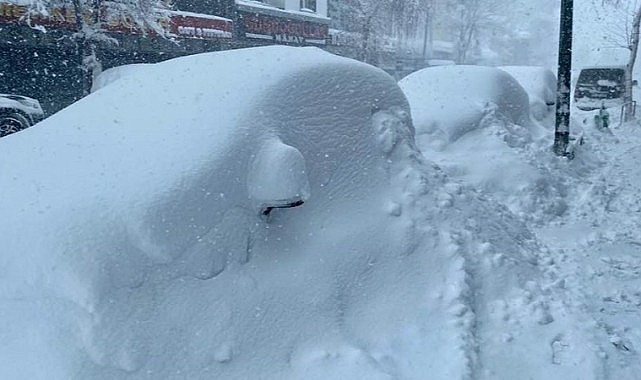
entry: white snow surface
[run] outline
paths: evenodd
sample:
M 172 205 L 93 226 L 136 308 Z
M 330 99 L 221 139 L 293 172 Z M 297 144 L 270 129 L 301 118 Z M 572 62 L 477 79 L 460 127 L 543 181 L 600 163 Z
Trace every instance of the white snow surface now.
M 555 74 L 550 70 L 546 68 L 537 66 L 501 66 L 499 68 L 505 71 L 518 81 L 528 94 L 529 100 L 530 111 L 534 119 L 540 121 L 553 115 L 556 107 L 552 104 L 556 102 L 557 82 Z
M 505 116 L 486 114 L 482 126 L 461 131 L 457 139 L 416 146 L 408 102 L 392 78 L 378 69 L 310 48 L 270 47 L 196 55 L 168 61 L 120 78 L 36 126 L 0 139 L 0 215 L 0 253 L 0 378 L 21 379 L 521 379 L 636 379 L 641 370 L 637 347 L 641 347 L 640 244 L 636 236 L 641 185 L 636 161 L 641 158 L 641 137 L 636 124 L 625 124 L 608 132 L 591 128 L 591 113 L 576 114 L 572 128 L 583 126 L 586 144 L 576 147 L 576 158 L 571 161 L 551 155 L 551 125 L 522 125 Z M 303 205 L 260 215 L 263 203 L 293 196 L 305 199 Z
M 45 115 L 38 100 L 21 95 L 18 95 L 21 99 L 20 101 L 11 98 L 17 95 L 14 94 L 0 94 L 0 110 L 4 110 L 8 109 L 13 110 L 18 110 L 33 116 L 37 118 L 41 118 Z
M 594 124 L 594 112 L 581 112 L 574 107 L 571 127 L 575 157 L 572 161 L 551 154 L 554 120 L 542 120 L 537 128 L 527 128 L 502 118 L 488 118 L 483 128 L 471 130 L 450 143 L 435 145 L 426 140 L 417 140 L 425 156 L 437 163 L 452 180 L 458 180 L 483 192 L 487 198 L 505 205 L 522 221 L 526 221 L 549 254 L 539 261 L 542 276 L 529 284 L 545 294 L 538 306 L 546 315 L 537 328 L 525 327 L 513 314 L 516 310 L 536 312 L 535 308 L 514 300 L 490 304 L 494 312 L 505 311 L 503 329 L 495 329 L 491 338 L 479 345 L 479 371 L 474 373 L 475 378 L 500 379 L 638 379 L 641 367 L 638 348 L 641 344 L 641 304 L 639 298 L 641 251 L 638 239 L 640 176 L 638 164 L 640 137 L 638 121 L 623 124 L 611 113 L 611 129 L 597 128 Z M 416 92 L 406 92 L 414 113 L 414 106 L 426 95 Z M 458 106 L 450 101 L 439 111 L 457 116 Z M 480 327 L 485 324 L 486 316 L 478 316 Z M 548 358 L 534 366 L 536 356 Z M 464 97 L 462 92 L 454 97 Z
M 145 71 L 151 65 L 144 63 L 140 63 L 138 64 L 131 64 L 110 68 L 101 72 L 93 79 L 92 83 L 91 92 L 94 92 L 119 79 L 124 76 L 133 75 L 140 71 Z
M 486 117 L 499 117 L 524 126 L 530 126 L 529 103 L 528 95 L 520 84 L 506 72 L 493 67 L 462 65 L 429 67 L 415 72 L 398 81 L 399 85 L 405 93 L 410 103 L 418 141 L 435 146 L 451 143 L 470 131 L 483 127 Z
M 310 195 L 309 184 L 303 156 L 297 149 L 285 144 L 277 138 L 265 142 L 253 159 L 250 165 L 247 181 L 248 189 L 250 198 L 266 206 L 282 206 L 298 201 L 306 201 Z
M 407 102 L 392 78 L 378 69 L 310 48 L 272 47 L 189 56 L 161 63 L 117 80 L 25 132 L 0 140 L 1 211 L 4 236 L 0 244 L 1 356 L 0 378 L 296 378 L 423 378 L 426 372 L 441 378 L 470 376 L 477 364 L 475 324 L 476 309 L 499 297 L 512 297 L 537 270 L 538 247 L 531 234 L 506 211 L 480 199 L 475 192 L 450 181 L 416 151 Z M 268 217 L 260 216 L 252 188 L 276 186 L 271 176 L 253 173 L 268 168 L 260 160 L 277 163 L 272 168 L 297 171 L 289 185 L 268 195 L 277 197 L 293 189 L 305 193 L 306 202 L 298 208 L 274 210 Z M 500 284 L 483 280 L 481 273 L 491 271 Z

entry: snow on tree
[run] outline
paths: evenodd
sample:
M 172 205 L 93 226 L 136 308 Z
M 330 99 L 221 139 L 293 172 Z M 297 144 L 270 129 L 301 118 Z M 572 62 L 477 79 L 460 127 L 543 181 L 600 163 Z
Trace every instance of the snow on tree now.
M 115 0 L 111 1 L 95 0 L 37 0 L 31 2 L 28 17 L 32 27 L 43 30 L 44 28 L 31 20 L 36 20 L 40 17 L 54 17 L 64 8 L 64 19 L 69 25 L 73 25 L 73 32 L 69 36 L 75 44 L 77 50 L 78 64 L 83 72 L 83 93 L 88 94 L 91 84 L 91 79 L 102 70 L 97 53 L 100 49 L 119 44 L 117 40 L 109 35 L 106 25 L 110 23 L 119 23 L 143 35 L 150 33 L 164 37 L 169 37 L 169 31 L 163 26 L 167 24 L 169 19 L 166 10 L 171 6 L 163 0 Z
M 490 28 L 498 23 L 496 16 L 499 12 L 499 2 L 496 0 L 450 0 L 446 2 L 446 15 L 452 33 L 455 37 L 455 61 L 460 64 L 469 63 L 477 58 L 472 55 L 480 55 L 481 42 L 480 41 L 482 31 Z
M 329 2 L 329 13 L 334 28 L 359 35 L 359 59 L 372 63 L 377 63 L 377 54 L 382 50 L 392 51 L 398 56 L 412 55 L 416 57 L 422 55 L 426 58 L 435 32 L 437 37 L 453 44 L 453 59 L 460 63 L 523 64 L 554 65 L 548 58 L 556 51 L 555 47 L 558 31 L 558 0 L 539 0 L 536 4 L 523 0 L 346 0 Z
M 434 0 L 347 0 L 339 2 L 329 2 L 329 12 L 334 24 L 339 29 L 359 33 L 360 39 L 358 58 L 363 61 L 375 63 L 377 52 L 382 49 L 402 50 L 422 25 L 429 9 Z
M 560 12 L 558 0 L 538 0 L 534 2 L 527 0 L 500 0 L 499 5 L 501 11 L 493 15 L 490 23 L 480 31 L 480 42 L 491 51 L 491 55 L 485 57 L 481 62 L 485 64 L 496 65 L 534 65 L 552 68 L 557 66 L 556 57 L 558 40 L 559 16 Z

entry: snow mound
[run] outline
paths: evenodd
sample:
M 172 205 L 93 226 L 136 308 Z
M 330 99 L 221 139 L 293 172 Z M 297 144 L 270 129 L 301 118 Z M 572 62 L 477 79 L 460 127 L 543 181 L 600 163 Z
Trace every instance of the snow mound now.
M 297 149 L 283 143 L 278 139 L 266 142 L 256 155 L 249 168 L 248 179 L 249 197 L 267 207 L 282 207 L 298 202 L 303 202 L 309 198 L 309 185 L 303 156 Z
M 556 98 L 557 83 L 555 74 L 550 70 L 543 67 L 531 66 L 503 66 L 498 68 L 505 71 L 518 81 L 520 85 L 524 88 L 529 97 L 530 110 L 534 119 L 540 121 L 545 119 L 554 114 Z
M 551 133 L 550 128 L 532 123 L 528 115 L 528 96 L 520 85 L 509 74 L 499 69 L 486 67 L 464 66 L 457 72 L 451 71 L 458 67 L 445 67 L 444 72 L 428 71 L 439 68 L 430 68 L 409 76 L 400 83 L 409 100 L 417 129 L 417 144 L 424 154 L 438 164 L 451 176 L 481 190 L 525 220 L 538 223 L 562 216 L 567 209 L 567 185 L 561 177 L 551 175 L 549 167 L 554 165 L 548 157 Z M 526 78 L 545 73 L 537 68 L 517 68 Z M 485 101 L 492 106 L 483 110 L 480 106 Z M 449 125 L 445 131 L 438 125 Z M 459 73 L 461 77 L 454 78 Z
M 484 126 L 483 120 L 488 117 L 505 119 L 513 123 L 525 126 L 530 126 L 528 95 L 518 82 L 507 73 L 497 68 L 478 66 L 457 65 L 431 67 L 412 73 L 398 82 L 410 102 L 414 124 L 417 132 L 417 141 L 437 147 L 452 143 L 467 133 Z
M 532 282 L 546 253 L 529 230 L 502 206 L 449 179 L 441 170 L 425 160 L 416 147 L 408 103 L 393 79 L 379 69 L 310 48 L 268 47 L 197 55 L 175 59 L 123 76 L 36 126 L 0 140 L 0 208 L 3 237 L 0 241 L 0 285 L 1 347 L 0 377 L 18 379 L 208 378 L 287 379 L 314 378 L 423 378 L 427 372 L 439 379 L 472 377 L 483 358 L 477 347 L 505 328 L 501 314 L 486 307 L 498 302 L 523 304 L 523 310 L 511 311 L 523 326 L 552 322 L 545 297 Z M 277 208 L 265 215 L 263 207 L 293 200 L 303 200 L 296 208 Z M 520 358 L 536 367 L 538 358 Z M 527 307 L 541 312 L 529 315 Z

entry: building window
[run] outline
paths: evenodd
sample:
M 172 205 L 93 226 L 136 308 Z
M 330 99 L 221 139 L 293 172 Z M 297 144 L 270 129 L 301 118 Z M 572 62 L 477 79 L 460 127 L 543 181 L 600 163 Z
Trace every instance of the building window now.
M 301 11 L 314 12 L 316 12 L 316 0 L 300 0 L 300 5 Z
M 262 2 L 270 5 L 277 8 L 281 9 L 285 9 L 285 0 L 263 0 Z
M 281 9 L 285 9 L 285 0 L 253 0 L 251 1 L 262 3 L 271 6 Z

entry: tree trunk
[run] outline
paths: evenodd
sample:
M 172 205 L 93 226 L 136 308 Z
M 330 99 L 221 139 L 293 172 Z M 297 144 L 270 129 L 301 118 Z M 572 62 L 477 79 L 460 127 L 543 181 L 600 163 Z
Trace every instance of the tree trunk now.
M 634 16 L 631 32 L 629 50 L 630 48 L 630 54 L 628 62 L 626 66 L 625 79 L 625 91 L 624 96 L 625 110 L 624 121 L 631 121 L 634 117 L 633 93 L 632 76 L 638 50 L 641 19 L 641 7 L 640 5 Z
M 90 83 L 88 83 L 87 72 L 86 68 L 84 64 L 87 50 L 87 40 L 84 28 L 84 15 L 83 6 L 79 0 L 73 0 L 72 2 L 74 10 L 74 14 L 76 26 L 76 32 L 74 35 L 75 39 L 78 63 L 78 68 L 80 72 L 82 95 L 83 97 L 89 94 Z
M 380 7 L 381 3 L 380 0 L 366 18 L 363 27 L 362 42 L 359 60 L 363 62 L 370 63 L 370 56 L 369 52 L 371 48 L 370 47 L 370 40 L 372 33 L 372 25 Z

